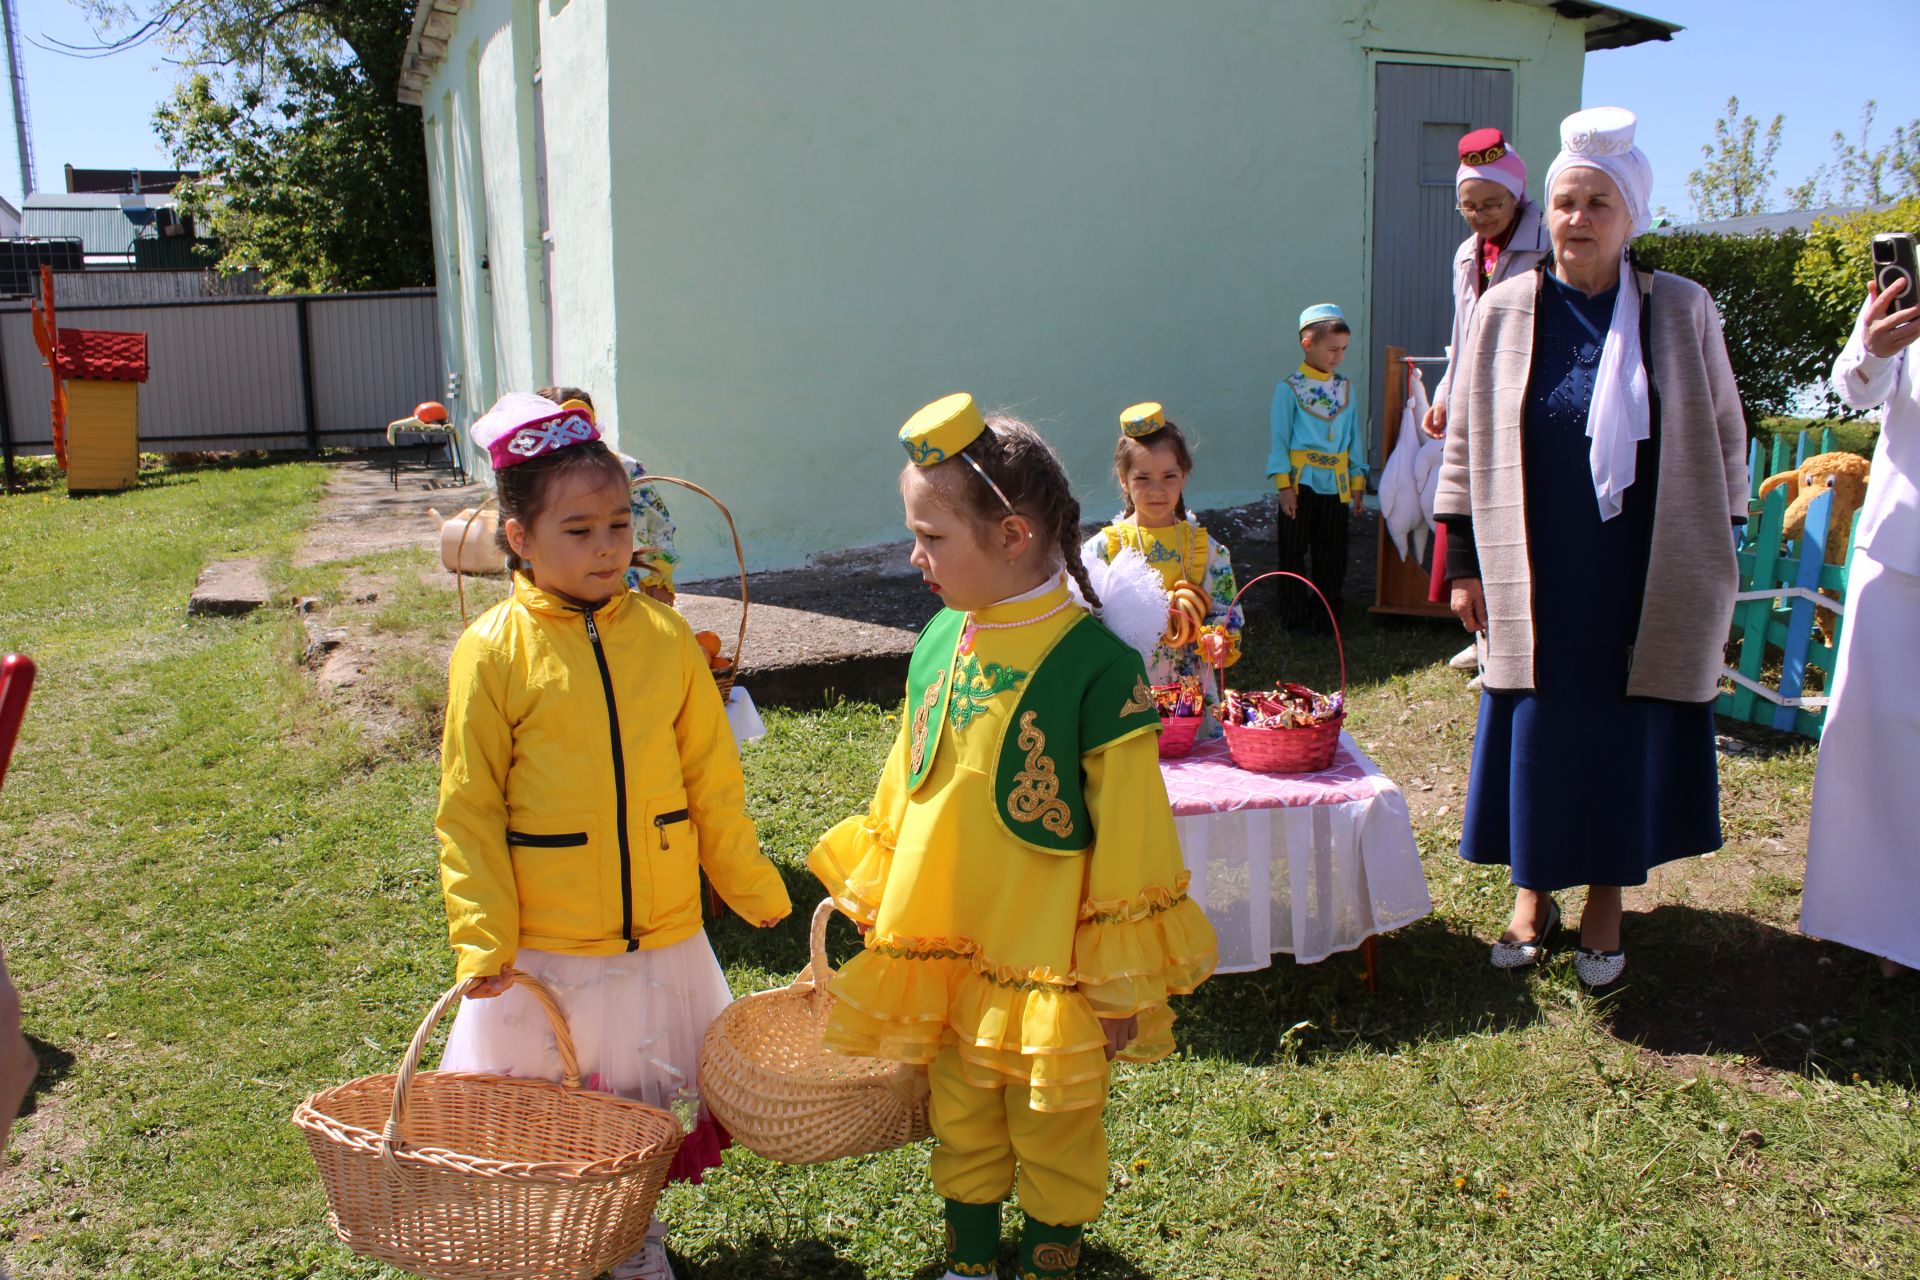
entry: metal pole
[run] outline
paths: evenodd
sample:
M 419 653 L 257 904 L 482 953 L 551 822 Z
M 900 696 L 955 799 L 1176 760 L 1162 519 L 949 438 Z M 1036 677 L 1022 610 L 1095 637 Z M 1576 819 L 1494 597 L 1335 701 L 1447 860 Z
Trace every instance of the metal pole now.
M 0 455 L 4 460 L 4 484 L 6 493 L 13 494 L 16 488 L 15 461 L 15 446 L 11 425 L 10 409 L 8 404 L 4 362 L 4 346 L 0 346 Z
M 304 423 L 309 451 L 317 456 L 320 450 L 319 436 L 315 402 L 311 354 L 311 338 L 307 298 L 302 297 L 296 301 L 296 323 Z
M 16 0 L 3 0 L 0 5 L 0 35 L 4 35 L 9 71 L 9 79 L 23 197 L 32 195 L 36 188 L 25 88 L 24 71 L 18 39 L 18 20 L 16 12 Z

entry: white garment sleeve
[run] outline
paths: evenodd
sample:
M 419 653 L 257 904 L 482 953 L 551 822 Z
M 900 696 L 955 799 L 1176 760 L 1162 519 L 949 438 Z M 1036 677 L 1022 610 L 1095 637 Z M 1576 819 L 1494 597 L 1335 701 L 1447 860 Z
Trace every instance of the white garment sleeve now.
M 1869 299 L 1862 309 L 1849 340 L 1835 363 L 1831 377 L 1834 392 L 1851 408 L 1861 410 L 1871 409 L 1887 401 L 1897 386 L 1905 358 L 1905 351 L 1893 357 L 1876 356 L 1867 351 L 1865 345 L 1866 318 L 1873 300 Z

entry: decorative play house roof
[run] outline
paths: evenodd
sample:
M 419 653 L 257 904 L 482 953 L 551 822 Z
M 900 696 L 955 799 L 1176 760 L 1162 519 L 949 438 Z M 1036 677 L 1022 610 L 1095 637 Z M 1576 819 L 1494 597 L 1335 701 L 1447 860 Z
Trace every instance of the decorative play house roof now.
M 55 355 L 58 375 L 63 379 L 79 380 L 147 382 L 149 376 L 147 334 L 140 332 L 107 331 L 61 328 Z

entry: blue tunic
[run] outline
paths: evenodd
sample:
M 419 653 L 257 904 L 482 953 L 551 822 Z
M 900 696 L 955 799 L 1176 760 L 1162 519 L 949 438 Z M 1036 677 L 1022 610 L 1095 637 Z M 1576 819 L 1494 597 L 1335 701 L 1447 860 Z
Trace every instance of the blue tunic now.
M 1618 288 L 1591 299 L 1544 271 L 1538 301 L 1533 362 L 1523 425 L 1523 465 L 1533 602 L 1535 687 L 1530 693 L 1487 692 L 1481 698 L 1460 852 L 1470 862 L 1511 865 L 1514 885 L 1548 892 L 1579 885 L 1640 885 L 1652 866 L 1721 847 L 1713 706 L 1626 697 L 1625 690 L 1642 605 L 1654 516 L 1660 434 L 1657 401 L 1652 437 L 1641 445 L 1620 516 L 1602 522 L 1593 488 L 1585 430 L 1595 374 Z

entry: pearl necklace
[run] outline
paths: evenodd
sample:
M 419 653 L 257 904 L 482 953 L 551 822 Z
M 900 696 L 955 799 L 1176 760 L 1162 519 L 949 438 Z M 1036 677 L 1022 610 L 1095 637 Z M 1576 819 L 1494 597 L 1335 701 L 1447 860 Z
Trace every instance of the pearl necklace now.
M 985 630 L 996 630 L 1015 629 L 1036 624 L 1057 615 L 1074 604 L 1070 595 L 1053 607 L 1031 618 L 1016 621 L 998 622 L 978 622 L 970 611 L 958 651 L 962 655 L 970 654 L 977 632 Z

